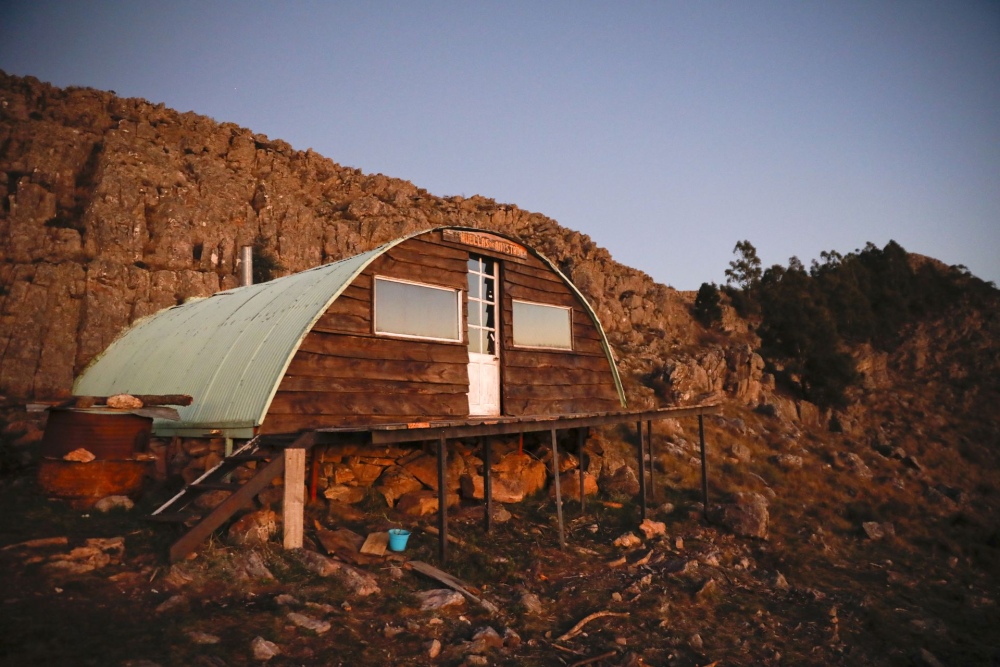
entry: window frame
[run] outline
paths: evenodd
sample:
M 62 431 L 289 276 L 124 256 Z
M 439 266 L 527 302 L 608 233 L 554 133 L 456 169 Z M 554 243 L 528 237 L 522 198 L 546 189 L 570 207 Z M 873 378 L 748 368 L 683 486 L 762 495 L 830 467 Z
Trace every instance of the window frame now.
M 524 299 L 512 299 L 511 312 L 511 343 L 514 348 L 526 350 L 540 350 L 560 352 L 575 352 L 575 345 L 573 307 L 554 304 L 531 301 Z M 516 316 L 514 312 L 514 304 L 520 303 L 532 306 L 537 306 L 567 311 L 569 320 L 569 347 L 559 347 L 535 345 L 528 345 L 516 342 L 515 331 Z
M 374 275 L 372 286 L 372 331 L 375 336 L 413 340 L 430 341 L 451 344 L 465 344 L 463 310 L 464 302 L 463 295 L 464 289 L 427 283 L 382 275 Z M 456 330 L 457 338 L 446 338 L 416 334 L 410 334 L 379 330 L 378 313 L 378 290 L 377 283 L 381 281 L 412 285 L 419 287 L 453 293 L 455 300 Z

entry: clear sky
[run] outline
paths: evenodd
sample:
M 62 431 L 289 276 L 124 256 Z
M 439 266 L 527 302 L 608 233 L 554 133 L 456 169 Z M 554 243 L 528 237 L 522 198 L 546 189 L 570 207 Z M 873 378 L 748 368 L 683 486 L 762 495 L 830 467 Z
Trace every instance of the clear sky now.
M 406 179 L 436 195 L 482 195 L 547 215 L 568 227 L 588 234 L 619 260 L 679 289 L 695 289 L 704 281 L 722 282 L 736 241 L 750 239 L 766 266 L 797 256 L 807 264 L 823 250 L 846 252 L 893 239 L 908 250 L 966 266 L 978 277 L 1000 283 L 1000 3 L 932 0 L 685 2 L 339 2 L 87 1 L 6 0 L 0 19 L 0 68 L 14 75 L 32 75 L 59 86 L 90 86 L 230 121 L 367 172 Z

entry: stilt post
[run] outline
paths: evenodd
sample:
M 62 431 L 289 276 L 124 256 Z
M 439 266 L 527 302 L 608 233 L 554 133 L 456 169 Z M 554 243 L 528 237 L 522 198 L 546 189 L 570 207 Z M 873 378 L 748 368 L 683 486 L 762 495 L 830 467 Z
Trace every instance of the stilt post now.
M 446 562 L 447 556 L 447 529 L 448 525 L 447 518 L 447 486 L 446 482 L 447 452 L 446 439 L 442 437 L 438 442 L 438 462 L 439 506 L 438 520 L 439 538 L 439 559 L 441 563 Z
M 646 424 L 647 442 L 649 466 L 650 497 L 654 502 L 656 499 L 655 470 L 653 445 L 652 424 L 652 420 L 648 420 Z
M 554 481 L 555 498 L 557 517 L 560 549 L 565 549 L 566 545 L 560 484 L 560 474 L 557 441 L 557 431 L 552 428 L 551 433 L 552 461 Z
M 305 448 L 286 448 L 283 453 L 284 460 L 283 519 L 283 545 L 285 549 L 297 549 L 303 546 L 306 452 Z
M 483 449 L 483 479 L 485 506 L 485 531 L 490 532 L 492 528 L 493 516 L 492 480 L 491 469 L 491 439 L 487 436 L 482 439 Z
M 585 506 L 585 488 L 584 483 L 585 479 L 584 468 L 585 445 L 587 436 L 587 428 L 579 428 L 577 431 L 578 449 L 579 467 L 580 508 L 581 516 L 584 512 Z
M 640 491 L 639 492 L 640 498 L 641 516 L 640 521 L 646 520 L 647 511 L 645 461 L 645 450 L 643 434 L 642 421 L 636 422 L 639 440 L 638 446 L 639 480 Z
M 708 493 L 707 470 L 706 447 L 704 433 L 704 416 L 699 414 L 698 417 L 701 462 L 703 503 L 703 516 L 708 521 Z

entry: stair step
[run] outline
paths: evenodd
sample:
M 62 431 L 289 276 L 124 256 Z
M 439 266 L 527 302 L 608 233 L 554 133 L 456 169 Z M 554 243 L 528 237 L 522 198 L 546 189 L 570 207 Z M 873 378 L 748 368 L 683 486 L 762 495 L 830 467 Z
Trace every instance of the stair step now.
M 201 520 L 202 514 L 182 512 L 176 512 L 172 513 L 165 512 L 147 516 L 146 520 L 154 522 L 165 523 L 182 524 Z
M 227 461 L 239 462 L 248 461 L 265 461 L 273 458 L 274 454 L 257 451 L 252 453 L 237 454 L 230 456 L 225 459 Z
M 188 488 L 192 490 L 202 491 L 215 490 L 222 490 L 233 491 L 239 488 L 242 484 L 235 482 L 219 482 L 205 481 L 190 485 Z

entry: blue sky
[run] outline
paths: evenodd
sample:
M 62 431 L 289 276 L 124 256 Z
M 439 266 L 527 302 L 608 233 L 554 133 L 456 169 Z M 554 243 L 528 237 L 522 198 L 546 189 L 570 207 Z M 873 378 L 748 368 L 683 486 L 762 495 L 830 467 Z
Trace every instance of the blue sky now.
M 90 86 L 233 122 L 368 172 L 406 179 L 436 195 L 483 195 L 552 217 L 565 226 L 586 233 L 619 260 L 679 289 L 695 289 L 704 281 L 722 282 L 736 241 L 750 239 L 766 266 L 797 256 L 807 264 L 823 250 L 847 251 L 895 240 L 908 250 L 967 267 L 979 277 L 1000 283 L 1000 2 L 847 1 L 829 2 L 210 2 L 63 2 L 11 0 L 0 18 L 0 69 L 65 86 Z

